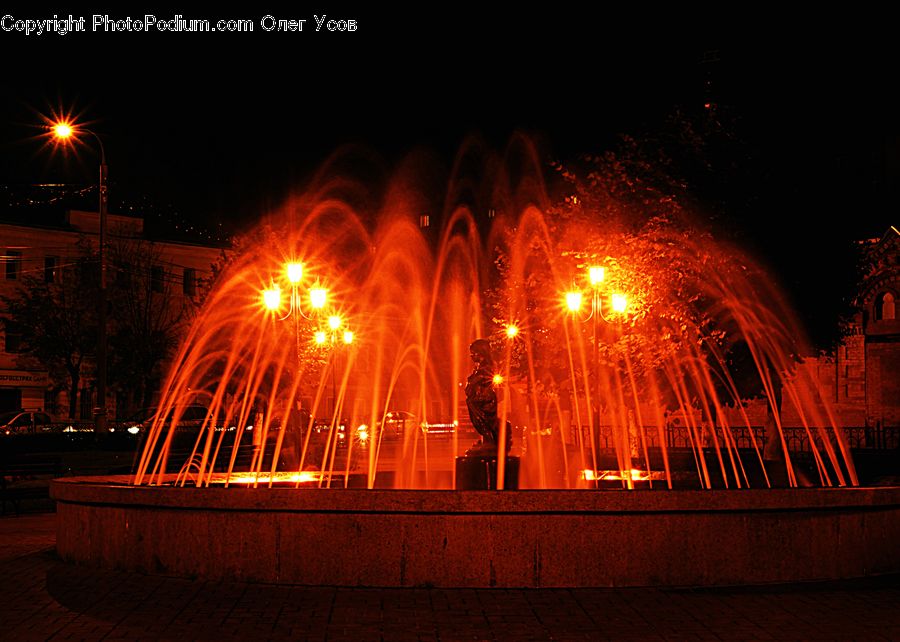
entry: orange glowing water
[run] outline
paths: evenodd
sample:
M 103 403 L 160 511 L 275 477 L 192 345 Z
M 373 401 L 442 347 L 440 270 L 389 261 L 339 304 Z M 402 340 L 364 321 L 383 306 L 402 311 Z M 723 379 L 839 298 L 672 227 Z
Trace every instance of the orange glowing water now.
M 522 487 L 575 488 L 605 478 L 671 488 L 682 468 L 701 486 L 739 488 L 777 483 L 856 484 L 856 476 L 834 412 L 813 381 L 791 359 L 802 350 L 802 332 L 777 289 L 745 254 L 705 237 L 665 228 L 636 236 L 621 232 L 625 225 L 580 223 L 560 233 L 561 224 L 548 209 L 536 164 L 514 188 L 500 180 L 488 192 L 503 214 L 486 220 L 484 208 L 470 208 L 472 188 L 459 163 L 446 196 L 441 230 L 418 227 L 432 196 L 416 188 L 415 171 L 400 171 L 375 198 L 364 182 L 333 179 L 329 165 L 307 191 L 245 238 L 226 266 L 178 352 L 162 391 L 159 417 L 149 429 L 135 483 L 155 483 L 167 472 L 179 472 L 177 483 L 201 486 L 225 482 L 266 486 L 273 482 L 345 487 L 352 476 L 364 477 L 366 486 L 453 488 L 455 459 L 478 437 L 467 428 L 463 385 L 470 368 L 467 347 L 475 338 L 488 337 L 494 342 L 501 419 L 514 427 L 513 453 L 522 457 Z M 753 415 L 727 362 L 727 348 L 738 341 L 748 350 L 767 416 Z M 801 471 L 786 435 L 785 416 L 808 445 Z M 179 418 L 190 403 L 210 408 L 203 425 L 185 428 Z

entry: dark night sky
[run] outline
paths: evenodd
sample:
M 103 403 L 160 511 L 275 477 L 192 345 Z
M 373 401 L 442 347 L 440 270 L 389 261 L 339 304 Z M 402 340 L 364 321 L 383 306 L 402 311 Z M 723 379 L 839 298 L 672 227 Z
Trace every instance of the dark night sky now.
M 762 177 L 751 207 L 733 213 L 740 238 L 777 268 L 790 288 L 800 293 L 812 284 L 827 291 L 822 281 L 849 267 L 829 259 L 854 239 L 880 235 L 895 219 L 900 195 L 900 139 L 896 103 L 886 97 L 896 79 L 896 53 L 877 16 L 773 16 L 756 7 L 754 16 L 670 15 L 580 14 L 560 8 L 489 16 L 460 8 L 424 13 L 370 8 L 360 11 L 336 4 L 320 8 L 331 16 L 356 17 L 361 28 L 355 33 L 262 34 L 258 19 L 272 10 L 254 8 L 212 18 L 252 17 L 258 25 L 254 34 L 49 34 L 37 38 L 0 32 L 8 67 L 0 79 L 0 183 L 93 181 L 95 166 L 89 155 L 81 167 L 48 156 L 33 139 L 35 114 L 58 104 L 76 106 L 105 138 L 113 182 L 173 203 L 185 216 L 242 223 L 273 207 L 341 143 L 363 143 L 393 162 L 415 146 L 428 146 L 449 162 L 466 134 L 479 133 L 500 149 L 516 129 L 534 133 L 557 159 L 606 148 L 617 134 L 652 130 L 678 105 L 695 108 L 706 99 L 703 82 L 711 68 L 698 63 L 706 51 L 719 52 L 713 71 L 715 99 L 734 115 L 751 156 L 752 175 Z M 317 8 L 298 7 L 293 17 L 308 17 L 307 29 Z M 89 16 L 91 11 L 66 8 L 66 13 Z M 16 17 L 41 17 L 33 8 Z

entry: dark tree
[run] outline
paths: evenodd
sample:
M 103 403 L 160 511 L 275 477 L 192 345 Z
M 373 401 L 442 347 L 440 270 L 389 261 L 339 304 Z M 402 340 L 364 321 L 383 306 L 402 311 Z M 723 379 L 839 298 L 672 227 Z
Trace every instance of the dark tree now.
M 16 294 L 2 297 L 5 310 L 3 321 L 6 328 L 20 333 L 22 337 L 20 363 L 25 367 L 37 365 L 47 369 L 56 389 L 68 389 L 68 417 L 73 420 L 76 416 L 78 392 L 86 358 L 94 354 L 97 340 L 97 316 L 96 312 L 98 263 L 85 244 L 80 244 L 81 254 L 69 265 L 64 265 L 49 282 L 44 274 L 24 276 Z
M 144 239 L 114 239 L 108 249 L 108 296 L 110 303 L 110 340 L 109 362 L 111 387 L 125 398 L 127 405 L 148 406 L 158 381 L 162 378 L 162 366 L 172 356 L 195 309 L 200 304 L 203 288 L 199 289 L 193 299 L 182 295 L 181 282 L 166 268 L 167 262 L 156 245 Z

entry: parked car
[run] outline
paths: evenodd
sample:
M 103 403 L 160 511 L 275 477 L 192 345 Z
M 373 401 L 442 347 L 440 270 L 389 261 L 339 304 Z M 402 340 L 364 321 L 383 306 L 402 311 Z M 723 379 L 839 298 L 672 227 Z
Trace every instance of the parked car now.
M 333 420 L 330 418 L 318 418 L 314 420 L 312 428 L 312 439 L 323 441 L 328 438 L 331 433 Z M 347 436 L 349 421 L 345 419 L 340 419 L 337 423 L 337 443 L 338 447 L 346 447 L 348 443 Z
M 453 421 L 451 422 L 423 422 L 420 427 L 423 434 L 430 436 L 450 436 L 457 431 L 458 425 L 458 421 Z
M 406 431 L 420 427 L 420 421 L 416 416 L 409 412 L 405 411 L 390 411 L 384 415 L 382 439 L 397 439 L 402 438 Z
M 457 430 L 458 424 L 450 421 L 440 422 L 422 422 L 415 414 L 405 411 L 390 411 L 384 416 L 382 439 L 400 439 L 409 431 L 418 429 L 422 433 L 430 436 L 451 435 Z M 373 438 L 378 432 L 377 430 Z
M 305 433 L 309 426 L 310 418 L 310 413 L 307 409 L 295 410 L 288 411 L 284 416 L 279 415 L 274 417 L 270 426 L 270 430 L 285 430 L 288 432 L 294 432 Z M 321 420 L 317 420 L 317 424 Z
M 199 430 L 203 425 L 210 410 L 204 406 L 197 405 L 187 405 L 175 427 L 177 431 Z M 152 425 L 159 411 L 158 407 L 149 407 L 140 410 L 127 420 L 118 424 L 133 435 L 148 430 Z M 166 421 L 165 429 L 167 429 L 172 417 L 172 411 L 170 411 Z
M 6 435 L 44 432 L 50 429 L 52 422 L 50 416 L 43 412 L 39 411 L 23 411 L 11 411 L 0 416 L 0 434 Z

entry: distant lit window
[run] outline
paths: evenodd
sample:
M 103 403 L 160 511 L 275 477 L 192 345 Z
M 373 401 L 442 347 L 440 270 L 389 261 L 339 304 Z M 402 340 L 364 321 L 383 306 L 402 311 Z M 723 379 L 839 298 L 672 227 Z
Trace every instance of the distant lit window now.
M 58 273 L 59 259 L 55 256 L 45 256 L 44 263 L 44 279 L 45 283 L 53 283 L 58 281 Z
M 424 215 L 420 215 L 419 223 L 420 227 L 421 228 L 425 228 L 430 227 L 430 216 L 426 214 L 422 214 Z
M 151 291 L 158 293 L 162 293 L 164 290 L 164 269 L 160 266 L 151 266 Z
M 193 268 L 184 268 L 183 277 L 183 293 L 187 296 L 193 297 L 196 293 L 196 270 Z
M 18 280 L 21 272 L 22 254 L 20 251 L 12 250 L 6 250 L 6 280 Z
M 894 320 L 896 317 L 896 309 L 895 298 L 893 294 L 889 292 L 885 292 L 876 299 L 875 310 L 875 314 L 876 320 Z

